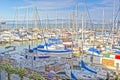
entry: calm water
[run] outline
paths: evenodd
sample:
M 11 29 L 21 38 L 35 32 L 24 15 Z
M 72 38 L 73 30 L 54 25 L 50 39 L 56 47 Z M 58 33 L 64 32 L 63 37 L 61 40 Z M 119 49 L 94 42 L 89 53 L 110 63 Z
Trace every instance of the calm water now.
M 32 41 L 27 41 L 19 42 L 15 42 L 15 41 L 11 43 L 1 44 L 0 45 L 0 52 L 5 51 L 5 47 L 8 46 L 16 46 L 16 50 L 20 52 L 23 51 L 24 48 L 29 48 L 29 44 L 31 48 L 33 48 L 37 46 L 37 45 L 41 43 L 41 40 L 34 40 Z
M 19 25 L 11 24 L 6 24 L 4 25 L 0 25 L 0 29 L 10 29 L 23 28 L 21 27 L 26 28 L 31 28 L 36 27 L 34 24 L 27 24 L 29 25 L 23 24 L 17 24 Z M 72 27 L 72 23 L 68 24 L 70 23 L 62 23 L 64 24 L 59 23 L 57 24 L 46 24 L 48 25 L 44 24 L 38 24 L 37 27 L 39 28 L 45 28 L 47 26 L 49 28 L 61 28 L 64 27 L 62 28 L 68 27 Z M 97 28 L 102 28 L 103 25 L 101 24 L 92 24 L 92 25 L 88 23 L 87 22 L 84 26 L 84 28 L 90 28 L 88 29 Z M 113 26 L 110 24 L 104 24 L 104 28 L 109 29 Z M 81 23 L 77 24 L 77 27 L 75 23 L 75 28 L 78 27 L 76 28 L 81 28 L 82 24 Z

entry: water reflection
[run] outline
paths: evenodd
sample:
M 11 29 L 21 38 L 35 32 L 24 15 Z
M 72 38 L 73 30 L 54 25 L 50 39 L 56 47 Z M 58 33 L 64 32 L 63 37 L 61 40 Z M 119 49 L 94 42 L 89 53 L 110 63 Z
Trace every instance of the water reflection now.
M 29 44 L 31 48 L 35 47 L 39 44 L 42 43 L 41 40 L 31 40 L 29 41 L 24 41 L 18 42 L 16 41 L 9 43 L 0 44 L 0 52 L 5 50 L 5 47 L 8 46 L 16 46 L 17 51 L 21 52 L 24 48 L 29 48 Z

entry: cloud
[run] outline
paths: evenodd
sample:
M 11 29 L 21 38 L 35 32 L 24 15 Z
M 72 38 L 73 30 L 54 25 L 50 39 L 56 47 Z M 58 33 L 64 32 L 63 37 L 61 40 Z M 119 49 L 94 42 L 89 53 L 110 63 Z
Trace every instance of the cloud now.
M 114 0 L 102 0 L 100 4 L 104 4 L 107 5 L 105 4 L 111 5 L 112 4 Z
M 20 6 L 20 8 L 25 8 L 38 7 L 40 9 L 56 9 L 65 8 L 71 6 L 75 4 L 75 1 L 73 0 L 23 0 L 27 3 L 29 4 L 25 6 Z
M 118 7 L 120 4 L 119 0 L 103 0 L 99 3 L 97 3 L 103 5 L 107 7 L 113 7 L 115 4 L 115 8 L 119 8 Z
M 76 0 L 25 0 L 23 1 L 27 4 L 24 6 L 19 6 L 19 9 L 32 8 L 33 10 L 33 7 L 37 7 L 39 15 L 41 19 L 46 19 L 47 14 L 49 19 L 54 18 L 67 18 L 71 15 L 69 14 L 72 14 L 75 9 L 76 4 Z M 82 0 L 78 2 L 78 6 L 79 10 L 78 8 L 79 12 L 78 10 L 79 19 L 81 19 L 81 15 L 80 17 L 81 13 L 85 12 L 83 11 L 86 10 L 85 7 L 87 4 L 88 8 L 88 9 L 90 13 L 90 15 L 93 21 L 95 18 L 95 20 L 99 20 L 101 19 L 102 21 L 102 12 L 104 7 L 105 13 L 105 19 L 111 19 L 112 17 L 113 1 L 114 0 L 100 0 L 92 2 L 91 0 L 91 2 L 86 0 L 86 4 L 84 1 L 85 0 Z M 118 0 L 116 0 L 116 8 L 118 7 L 119 3 L 117 3 Z M 33 16 L 33 12 L 31 11 L 30 15 L 32 15 L 31 18 L 32 20 Z M 87 14 L 86 17 L 87 19 L 88 17 L 88 13 L 85 14 Z
M 112 20 L 113 16 L 113 8 L 114 10 L 114 11 L 115 16 L 117 12 L 119 7 L 120 2 L 117 0 L 115 0 L 115 3 L 114 0 L 101 0 L 101 2 L 96 4 L 99 4 L 95 6 L 94 6 L 89 10 L 91 15 L 92 19 L 101 19 L 102 21 L 103 16 L 102 18 L 103 14 L 103 8 L 104 10 L 105 15 L 104 18 L 106 20 Z M 114 5 L 115 5 L 115 6 L 114 7 Z

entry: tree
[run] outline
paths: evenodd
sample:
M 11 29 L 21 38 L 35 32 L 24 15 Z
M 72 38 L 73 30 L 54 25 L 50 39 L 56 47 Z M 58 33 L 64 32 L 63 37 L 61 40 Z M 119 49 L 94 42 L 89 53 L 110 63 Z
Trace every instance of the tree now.
M 16 74 L 18 74 L 19 75 L 21 79 L 19 80 L 23 80 L 25 75 L 26 70 L 24 69 L 19 68 L 15 68 L 16 72 Z
M 1 75 L 2 77 L 1 73 L 2 75 L 2 64 L 0 62 L 0 80 L 1 80 Z
M 11 66 L 8 64 L 1 64 L 0 66 L 2 70 L 6 71 L 8 74 L 8 80 L 11 80 L 11 75 L 15 73 L 15 69 Z
M 31 79 L 40 80 L 44 80 L 43 77 L 42 77 L 36 72 L 32 75 L 28 77 Z

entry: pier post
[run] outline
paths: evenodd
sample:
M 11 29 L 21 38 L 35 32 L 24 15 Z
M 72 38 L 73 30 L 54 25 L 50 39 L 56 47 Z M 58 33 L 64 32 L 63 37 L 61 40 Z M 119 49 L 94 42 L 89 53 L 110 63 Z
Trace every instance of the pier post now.
M 29 46 L 29 51 L 30 49 L 30 44 Z
M 2 77 L 2 71 L 0 67 L 0 80 L 2 80 L 1 75 Z M 1 65 L 2 58 L 1 56 L 0 59 L 0 63 Z
M 116 79 L 118 80 L 119 70 L 119 63 L 116 63 Z

